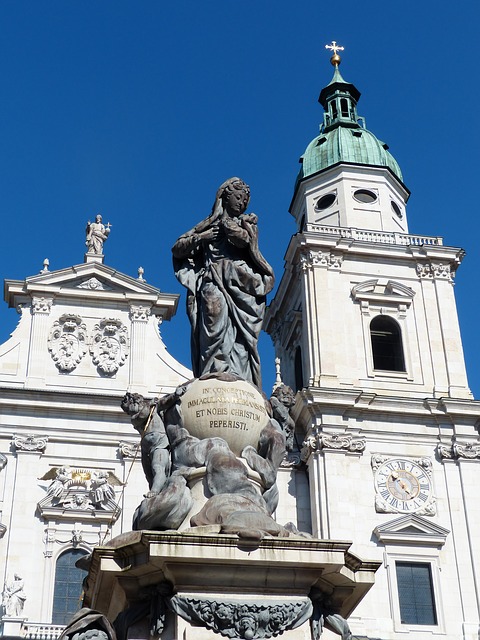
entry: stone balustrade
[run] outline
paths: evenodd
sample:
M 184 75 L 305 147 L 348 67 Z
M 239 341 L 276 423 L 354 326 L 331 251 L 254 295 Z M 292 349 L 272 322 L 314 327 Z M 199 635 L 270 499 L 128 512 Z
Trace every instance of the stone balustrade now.
M 22 626 L 22 633 L 21 637 L 31 640 L 57 640 L 63 631 L 65 627 L 64 625 L 60 625 L 40 623 L 33 623 L 25 622 Z
M 305 229 L 307 233 L 310 232 L 336 235 L 342 238 L 346 238 L 366 242 L 377 242 L 387 244 L 409 246 L 434 245 L 439 246 L 443 246 L 443 239 L 439 237 L 424 236 L 398 233 L 351 228 L 345 228 L 319 225 L 308 223 Z

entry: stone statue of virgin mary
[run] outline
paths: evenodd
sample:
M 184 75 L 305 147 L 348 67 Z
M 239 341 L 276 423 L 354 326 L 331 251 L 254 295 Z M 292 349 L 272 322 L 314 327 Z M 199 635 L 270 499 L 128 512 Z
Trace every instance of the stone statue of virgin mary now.
M 176 277 L 187 290 L 187 311 L 191 324 L 192 371 L 196 377 L 210 373 L 233 373 L 261 388 L 260 362 L 257 345 L 265 310 L 266 296 L 274 287 L 274 275 L 272 269 L 260 252 L 258 245 L 257 215 L 245 213 L 250 199 L 250 188 L 241 180 L 235 176 L 222 184 L 218 190 L 211 214 L 177 240 L 172 249 Z

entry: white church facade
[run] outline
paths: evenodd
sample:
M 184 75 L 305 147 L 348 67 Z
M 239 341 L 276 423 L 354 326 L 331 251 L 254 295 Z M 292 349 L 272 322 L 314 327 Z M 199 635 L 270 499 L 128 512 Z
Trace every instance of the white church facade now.
M 323 585 L 348 621 L 352 637 L 364 640 L 398 640 L 405 637 L 434 640 L 478 640 L 480 632 L 480 507 L 475 488 L 480 465 L 480 401 L 474 400 L 468 386 L 452 281 L 465 253 L 459 248 L 446 246 L 439 236 L 419 236 L 409 232 L 406 209 L 409 193 L 396 160 L 357 115 L 358 90 L 340 75 L 338 53 L 333 52 L 334 77 L 319 96 L 325 111 L 322 129 L 305 150 L 290 209 L 298 228 L 287 247 L 285 270 L 265 316 L 264 329 L 271 335 L 284 382 L 297 392 L 291 413 L 296 425 L 295 446 L 278 470 L 279 504 L 274 518 L 313 535 L 304 542 L 262 542 L 257 548 L 237 549 L 234 539 L 195 536 L 190 532 L 168 538 L 183 561 L 172 561 L 172 573 L 183 571 L 188 559 L 202 581 L 202 553 L 213 553 L 216 562 L 204 563 L 204 586 L 208 593 L 211 567 L 227 566 L 221 579 L 235 581 L 241 572 L 229 572 L 228 566 L 263 575 L 266 584 L 277 571 L 278 581 L 265 598 L 274 598 L 275 589 L 291 589 L 318 565 Z M 79 557 L 102 547 L 93 560 L 98 588 L 90 586 L 90 599 L 110 613 L 128 596 L 128 583 L 142 571 L 115 565 L 108 541 L 131 531 L 133 514 L 147 487 L 138 452 L 139 437 L 119 405 L 126 390 L 151 398 L 171 393 L 193 375 L 170 355 L 161 337 L 161 322 L 173 320 L 179 296 L 166 294 L 137 277 L 126 276 L 104 264 L 103 240 L 76 266 L 5 282 L 5 302 L 19 311 L 20 321 L 8 342 L 0 346 L 0 570 L 5 589 L 0 637 L 55 640 L 80 604 L 82 572 L 74 566 Z M 221 637 L 179 620 L 156 635 L 165 640 Z M 125 544 L 125 559 L 160 552 L 161 539 L 145 537 Z M 307 623 L 283 634 L 293 640 L 311 637 Z M 332 640 L 340 635 L 326 628 L 321 639 Z M 145 638 L 141 626 L 128 637 Z

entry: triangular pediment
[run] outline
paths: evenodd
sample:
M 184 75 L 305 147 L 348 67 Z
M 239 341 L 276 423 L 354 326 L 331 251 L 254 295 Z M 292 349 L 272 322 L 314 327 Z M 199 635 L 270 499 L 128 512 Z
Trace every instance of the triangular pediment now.
M 5 280 L 5 299 L 11 308 L 27 303 L 34 297 L 61 300 L 66 304 L 71 300 L 93 301 L 97 304 L 109 306 L 109 303 L 124 304 L 128 301 L 132 303 L 143 304 L 152 309 L 152 313 L 161 315 L 168 320 L 175 312 L 179 295 L 164 294 L 156 287 L 150 285 L 141 277 L 133 278 L 99 262 L 88 262 L 64 269 L 44 272 L 34 276 L 27 277 L 24 281 L 10 280 Z
M 439 525 L 418 515 L 413 514 L 406 515 L 376 527 L 373 532 L 379 541 L 386 544 L 414 544 L 424 546 L 443 546 L 450 531 Z
M 93 291 L 120 291 L 136 293 L 158 293 L 159 289 L 148 284 L 142 279 L 132 277 L 121 273 L 109 266 L 99 263 L 85 263 L 64 269 L 28 277 L 25 281 L 29 289 L 42 287 L 47 288 L 76 289 L 80 288 Z

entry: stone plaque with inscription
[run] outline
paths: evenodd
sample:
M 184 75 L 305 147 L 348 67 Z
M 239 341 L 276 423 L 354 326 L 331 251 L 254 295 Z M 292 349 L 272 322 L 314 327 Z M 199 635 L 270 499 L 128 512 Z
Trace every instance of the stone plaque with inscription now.
M 198 379 L 190 387 L 181 399 L 181 405 L 184 425 L 192 435 L 201 439 L 215 437 L 221 437 L 228 443 L 233 454 L 240 455 L 245 446 L 250 445 L 257 447 L 260 433 L 268 421 L 268 416 L 263 398 L 255 386 L 245 381 L 239 380 L 229 382 L 216 379 L 210 379 L 204 380 Z

